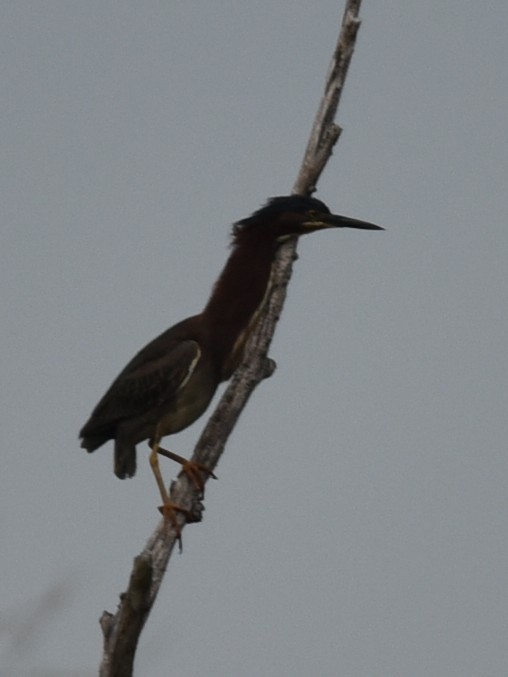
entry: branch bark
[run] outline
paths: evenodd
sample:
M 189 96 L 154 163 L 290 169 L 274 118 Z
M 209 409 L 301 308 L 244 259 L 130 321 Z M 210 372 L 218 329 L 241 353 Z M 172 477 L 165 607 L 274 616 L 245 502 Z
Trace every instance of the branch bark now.
M 213 470 L 221 457 L 227 440 L 256 386 L 275 371 L 275 363 L 267 357 L 272 338 L 285 301 L 287 286 L 292 274 L 292 266 L 296 256 L 297 240 L 293 239 L 281 246 L 274 268 L 274 281 L 267 307 L 255 333 L 251 338 L 244 362 L 235 373 L 215 410 L 206 425 L 194 450 L 193 460 L 204 464 Z M 178 539 L 173 526 L 161 520 L 141 553 L 135 559 L 127 591 L 121 595 L 118 609 L 114 615 L 105 611 L 100 620 L 104 638 L 103 656 L 100 668 L 100 677 L 130 677 L 133 673 L 133 664 L 138 640 L 156 598 L 170 558 Z M 340 135 L 341 129 L 334 121 L 360 25 L 359 14 L 361 0 L 347 0 L 340 31 L 327 76 L 324 93 L 317 111 L 309 139 L 298 175 L 293 187 L 292 193 L 311 195 Z M 171 497 L 174 502 L 190 511 L 191 518 L 178 515 L 182 530 L 186 523 L 200 521 L 202 516 L 202 499 L 185 474 L 181 474 L 171 487 Z

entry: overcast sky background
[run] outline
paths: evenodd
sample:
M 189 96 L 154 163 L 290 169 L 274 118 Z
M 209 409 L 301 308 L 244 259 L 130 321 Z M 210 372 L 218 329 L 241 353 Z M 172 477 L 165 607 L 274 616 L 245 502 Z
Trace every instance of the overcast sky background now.
M 505 677 L 508 671 L 507 253 L 508 6 L 505 0 L 489 1 L 364 2 L 363 22 L 339 114 L 344 133 L 316 194 L 335 211 L 382 224 L 387 232 L 327 231 L 302 239 L 288 300 L 271 352 L 279 367 L 273 378 L 259 387 L 241 418 L 218 469 L 219 481 L 207 485 L 205 522 L 185 529 L 183 555 L 174 557 L 138 649 L 137 676 L 283 677 Z M 99 397 L 131 356 L 164 328 L 201 309 L 228 253 L 230 224 L 254 211 L 268 196 L 288 193 L 296 176 L 342 16 L 343 2 L 133 1 L 6 0 L 0 6 L 1 94 L 1 329 L 0 676 L 83 677 L 96 674 L 101 652 L 100 613 L 114 610 L 135 558 L 158 521 L 158 495 L 143 446 L 135 480 L 121 482 L 113 476 L 111 444 L 88 456 L 78 447 L 77 434 Z M 205 419 L 171 440 L 171 449 L 189 456 Z M 179 470 L 163 460 L 167 478 Z

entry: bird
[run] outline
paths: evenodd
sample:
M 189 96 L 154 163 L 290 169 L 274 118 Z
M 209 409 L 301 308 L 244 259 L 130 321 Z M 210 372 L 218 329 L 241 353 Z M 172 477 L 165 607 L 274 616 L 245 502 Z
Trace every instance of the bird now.
M 236 222 L 232 229 L 231 253 L 202 312 L 177 323 L 155 338 L 137 353 L 119 374 L 94 409 L 79 434 L 82 448 L 91 453 L 110 440 L 114 440 L 114 474 L 121 479 L 132 477 L 136 474 L 136 446 L 147 439 L 151 450 L 149 458 L 163 504 L 160 511 L 172 521 L 176 528 L 175 511 L 185 512 L 172 503 L 160 470 L 158 456 L 164 455 L 180 463 L 184 471 L 199 489 L 204 486 L 203 476 L 214 475 L 205 467 L 160 447 L 162 438 L 187 428 L 205 412 L 220 383 L 228 380 L 243 360 L 248 338 L 255 329 L 269 296 L 273 267 L 278 249 L 287 239 L 326 229 L 347 228 L 370 230 L 385 230 L 375 224 L 331 213 L 323 202 L 313 197 L 293 194 L 270 198 L 265 205 L 248 217 Z

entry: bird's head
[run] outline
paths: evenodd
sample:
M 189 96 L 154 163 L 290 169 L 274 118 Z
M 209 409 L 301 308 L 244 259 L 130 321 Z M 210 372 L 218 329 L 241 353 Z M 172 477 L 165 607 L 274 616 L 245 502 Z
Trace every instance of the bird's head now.
M 293 236 L 297 236 L 328 228 L 352 228 L 372 230 L 385 230 L 379 226 L 348 217 L 332 214 L 327 206 L 318 199 L 301 195 L 274 197 L 268 200 L 267 204 L 250 216 L 236 223 L 233 229 L 234 242 L 238 242 L 257 237 L 277 243 L 282 242 Z

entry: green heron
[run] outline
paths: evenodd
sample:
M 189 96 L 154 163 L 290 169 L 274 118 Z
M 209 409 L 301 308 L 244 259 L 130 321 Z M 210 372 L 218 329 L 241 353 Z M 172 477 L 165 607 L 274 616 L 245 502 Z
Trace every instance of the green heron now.
M 99 402 L 80 432 L 81 446 L 91 453 L 109 440 L 114 439 L 114 473 L 121 479 L 134 476 L 136 469 L 136 445 L 147 439 L 151 448 L 150 461 L 163 502 L 163 514 L 173 517 L 176 506 L 172 505 L 159 468 L 158 454 L 162 454 L 182 464 L 184 470 L 197 486 L 203 486 L 202 474 L 207 469 L 159 447 L 164 436 L 178 432 L 191 425 L 207 408 L 219 384 L 229 379 L 242 361 L 247 340 L 254 329 L 269 294 L 272 267 L 279 245 L 289 238 L 324 229 L 345 227 L 372 230 L 383 230 L 380 226 L 331 213 L 327 206 L 317 199 L 298 195 L 271 198 L 265 206 L 233 226 L 232 251 L 203 311 L 174 325 L 144 347 L 124 368 Z

